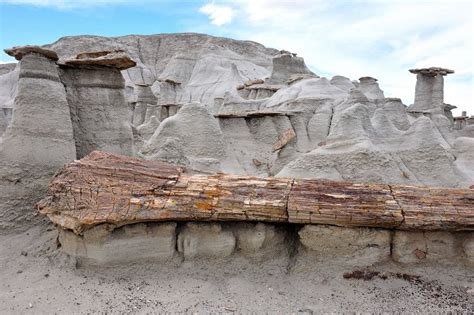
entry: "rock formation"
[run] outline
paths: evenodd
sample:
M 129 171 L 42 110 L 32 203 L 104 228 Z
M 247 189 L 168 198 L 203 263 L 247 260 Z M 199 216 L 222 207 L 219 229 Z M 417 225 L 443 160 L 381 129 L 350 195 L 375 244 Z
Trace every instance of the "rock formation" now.
M 453 70 L 436 67 L 432 67 L 430 68 L 412 69 L 408 70 L 412 73 L 417 75 L 417 79 L 414 104 L 408 108 L 408 112 L 420 113 L 443 114 L 445 110 L 444 97 L 444 76 L 455 72 Z
M 65 89 L 59 78 L 58 69 L 56 64 L 57 56 L 54 51 L 34 46 L 25 46 L 5 50 L 19 61 L 19 77 L 11 122 L 0 140 L 0 226 L 4 231 L 16 225 L 21 226 L 32 219 L 34 214 L 32 206 L 42 195 L 48 182 L 60 166 L 75 159 L 76 155 L 72 127 Z
M 368 98 L 372 100 L 384 99 L 384 94 L 382 90 L 380 89 L 376 79 L 371 77 L 360 77 L 359 80 L 358 89 Z
M 64 228 L 79 234 L 95 225 L 107 223 L 121 225 L 143 222 L 180 221 L 247 221 L 306 224 L 325 224 L 352 227 L 375 227 L 423 231 L 444 230 L 451 231 L 474 230 L 474 189 L 454 189 L 378 184 L 355 184 L 348 182 L 309 180 L 297 180 L 289 178 L 261 178 L 223 174 L 210 175 L 189 173 L 183 168 L 156 161 L 148 161 L 96 151 L 79 161 L 72 162 L 59 172 L 51 184 L 48 194 L 38 205 L 40 212 L 49 216 L 52 221 Z
M 215 96 L 223 94 L 248 80 L 259 79 L 270 75 L 270 70 L 272 66 L 272 57 L 278 53 L 276 49 L 267 48 L 255 42 L 241 41 L 198 34 L 188 33 L 181 34 L 169 34 L 142 36 L 133 35 L 111 38 L 96 36 L 72 36 L 62 38 L 47 47 L 57 52 L 59 56 L 63 58 L 85 52 L 107 50 L 111 51 L 124 50 L 138 65 L 123 71 L 126 86 L 135 87 L 136 83 L 151 85 L 155 95 L 165 100 L 165 93 L 161 93 L 159 81 L 165 85 L 170 84 L 169 88 L 179 87 L 173 102 L 182 103 L 199 102 L 207 106 L 212 104 Z
M 169 143 L 169 139 L 176 139 L 183 151 L 184 156 L 177 158 L 180 159 L 185 157 L 191 162 L 191 166 L 198 169 L 214 171 L 221 171 L 220 163 L 225 160 L 226 155 L 223 135 L 216 120 L 203 105 L 197 103 L 185 104 L 177 114 L 166 119 L 161 123 L 152 136 L 145 144 L 141 152 L 146 159 L 156 159 L 162 154 L 160 153 Z
M 303 77 L 306 75 L 310 76 L 314 74 L 307 68 L 303 58 L 298 57 L 294 54 L 284 51 L 279 51 L 281 53 L 272 58 L 272 62 L 273 66 L 271 75 L 267 82 L 269 84 L 283 84 L 288 83 L 289 80 L 295 80 L 295 77 L 299 76 Z
M 136 101 L 134 110 L 133 115 L 133 123 L 136 127 L 142 124 L 146 121 L 147 115 L 149 119 L 156 110 L 152 107 L 156 107 L 157 97 L 153 93 L 149 85 L 142 85 L 138 84 L 135 86 L 136 94 Z
M 169 35 L 127 36 L 112 38 L 90 36 L 66 37 L 43 47 L 16 49 L 17 58 L 42 55 L 57 72 L 55 61 L 44 56 L 59 60 L 59 79 L 53 79 L 66 95 L 66 107 L 70 112 L 76 155 L 64 149 L 57 159 L 65 162 L 83 156 L 96 149 L 185 165 L 194 170 L 249 175 L 320 179 L 345 180 L 357 183 L 377 182 L 385 184 L 413 184 L 448 187 L 470 187 L 474 182 L 472 146 L 473 129 L 470 116 L 452 117 L 453 105 L 445 104 L 443 98 L 443 76 L 453 71 L 440 68 L 414 69 L 418 77 L 414 104 L 407 108 L 397 97 L 386 98 L 376 79 L 368 76 L 355 81 L 340 75 L 331 78 L 320 77 L 309 70 L 302 58 L 286 51 L 277 51 L 252 42 L 239 41 L 196 34 L 173 34 Z M 25 130 L 36 129 L 38 118 L 33 119 L 29 112 L 16 108 L 25 94 L 22 83 L 21 65 L 0 66 L 0 134 L 4 133 L 2 140 L 6 144 L 21 120 L 29 122 Z M 38 62 L 33 72 L 46 78 L 53 78 Z M 48 95 L 40 94 L 36 102 L 48 105 Z M 41 133 L 35 133 L 31 141 L 42 143 Z M 39 107 L 39 118 L 50 110 Z M 40 121 L 46 126 L 51 121 L 49 116 Z M 66 119 L 59 118 L 60 133 Z M 32 158 L 40 157 L 44 150 L 39 150 Z M 49 152 L 55 160 L 56 149 Z M 13 110 L 17 118 L 10 117 Z
M 74 131 L 74 136 L 76 144 L 77 157 L 80 158 L 95 150 L 103 150 L 128 155 L 133 155 L 133 137 L 131 127 L 129 123 L 130 109 L 125 99 L 124 88 L 124 80 L 120 71 L 136 64 L 122 52 L 112 52 L 102 51 L 94 53 L 80 54 L 75 57 L 61 62 L 61 79 L 66 87 L 67 95 L 67 100 L 69 104 Z M 136 103 L 142 105 L 141 97 Z
M 19 75 L 19 64 L 6 64 L 0 65 L 0 138 L 5 131 L 7 126 L 10 124 L 14 105 L 14 100 L 16 93 L 18 85 Z

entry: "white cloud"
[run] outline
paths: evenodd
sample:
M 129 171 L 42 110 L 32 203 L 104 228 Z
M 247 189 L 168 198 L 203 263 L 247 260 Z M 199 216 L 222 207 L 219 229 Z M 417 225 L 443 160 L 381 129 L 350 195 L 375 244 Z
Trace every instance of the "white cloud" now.
M 221 5 L 217 5 L 213 3 L 209 3 L 199 8 L 199 12 L 207 15 L 211 21 L 211 23 L 217 26 L 221 26 L 225 24 L 231 23 L 234 15 L 233 9 L 229 6 Z
M 415 76 L 409 73 L 407 69 L 424 66 L 440 66 L 454 69 L 456 73 L 447 77 L 445 81 L 445 102 L 458 106 L 457 115 L 462 110 L 467 110 L 474 114 L 472 106 L 474 102 L 472 93 L 474 72 L 473 65 L 473 18 L 471 1 L 426 0 L 422 1 L 378 1 L 374 0 L 352 1 L 325 1 L 305 0 L 283 1 L 259 0 L 238 0 L 232 2 L 235 9 L 235 19 L 232 27 L 220 35 L 260 42 L 266 46 L 290 50 L 298 53 L 314 71 L 320 75 L 331 76 L 337 74 L 344 75 L 354 79 L 367 75 L 376 77 L 387 96 L 400 97 L 407 105 L 413 102 L 415 86 Z

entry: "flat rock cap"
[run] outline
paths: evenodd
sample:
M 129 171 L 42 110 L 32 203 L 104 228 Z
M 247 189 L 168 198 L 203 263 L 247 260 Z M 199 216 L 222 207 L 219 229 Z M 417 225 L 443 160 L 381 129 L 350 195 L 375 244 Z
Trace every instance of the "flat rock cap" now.
M 421 74 L 429 76 L 435 76 L 439 74 L 444 76 L 445 75 L 454 73 L 454 70 L 438 67 L 429 67 L 431 68 L 426 68 L 410 69 L 409 72 L 416 74 L 420 73 Z
M 24 56 L 31 53 L 35 53 L 40 54 L 46 57 L 55 61 L 59 60 L 58 59 L 58 56 L 56 52 L 39 46 L 31 45 L 27 45 L 25 46 L 16 46 L 11 48 L 5 49 L 4 48 L 4 52 L 13 57 L 17 60 L 21 60 Z
M 105 51 L 87 52 L 81 53 L 77 55 L 73 58 L 62 60 L 61 63 L 63 65 L 79 67 L 96 66 L 101 66 L 115 68 L 120 70 L 124 70 L 136 66 L 136 62 L 131 59 L 123 50 L 114 50 L 112 51 Z
M 401 102 L 401 99 L 399 98 L 392 97 L 388 97 L 384 99 L 384 102 Z
M 361 77 L 360 76 L 359 81 L 378 81 L 377 79 L 369 76 L 363 76 L 365 77 Z
M 458 107 L 450 104 L 446 104 L 445 102 L 444 107 L 444 109 L 451 110 L 455 109 Z

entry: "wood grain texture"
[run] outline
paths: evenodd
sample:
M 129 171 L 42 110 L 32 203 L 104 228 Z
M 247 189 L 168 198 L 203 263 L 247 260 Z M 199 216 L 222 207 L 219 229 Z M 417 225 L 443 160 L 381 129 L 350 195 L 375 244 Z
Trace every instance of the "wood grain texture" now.
M 379 184 L 366 184 L 317 180 L 307 180 L 283 178 L 263 178 L 223 174 L 193 174 L 182 168 L 158 161 L 148 161 L 96 151 L 81 160 L 66 165 L 52 180 L 47 196 L 38 203 L 38 209 L 55 223 L 78 234 L 95 225 L 105 223 L 124 225 L 139 222 L 158 221 L 255 221 L 281 223 L 314 224 L 324 224 L 355 227 L 374 227 L 410 230 L 474 230 L 474 190 Z

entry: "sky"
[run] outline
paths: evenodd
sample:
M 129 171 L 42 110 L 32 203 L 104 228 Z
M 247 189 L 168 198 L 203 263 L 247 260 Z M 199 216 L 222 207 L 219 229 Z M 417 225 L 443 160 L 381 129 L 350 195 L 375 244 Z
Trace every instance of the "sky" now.
M 377 77 L 386 97 L 400 97 L 406 105 L 413 103 L 416 78 L 407 69 L 430 66 L 438 66 L 453 69 L 456 73 L 445 77 L 445 102 L 456 106 L 455 115 L 460 115 L 462 109 L 474 116 L 473 26 L 473 2 L 469 0 L 351 0 L 240 0 L 228 1 L 114 0 L 0 0 L 0 48 L 6 48 L 18 45 L 51 43 L 63 36 L 88 34 L 107 36 L 185 32 L 194 32 L 245 40 L 252 40 L 273 48 L 289 50 L 305 58 L 305 62 L 312 71 L 321 76 L 343 75 L 352 79 L 367 76 Z M 14 61 L 9 56 L 0 53 L 0 63 Z

